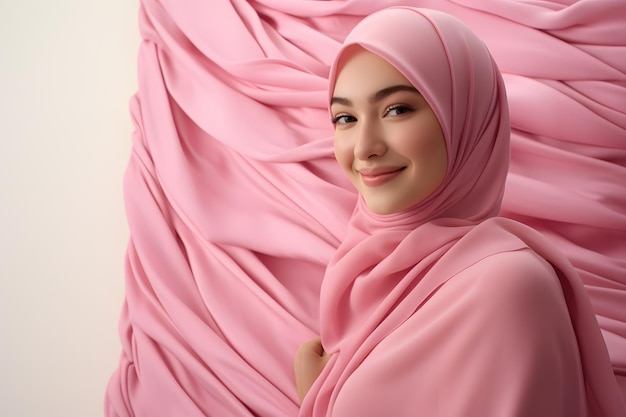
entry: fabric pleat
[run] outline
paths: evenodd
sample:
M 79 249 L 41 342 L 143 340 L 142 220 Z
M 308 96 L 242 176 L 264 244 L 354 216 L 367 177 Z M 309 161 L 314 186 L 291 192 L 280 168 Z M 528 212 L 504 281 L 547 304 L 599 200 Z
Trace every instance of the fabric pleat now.
M 120 320 L 121 358 L 106 391 L 105 416 L 297 416 L 300 412 L 293 374 L 293 357 L 300 343 L 320 334 L 320 292 L 325 270 L 345 236 L 357 201 L 356 193 L 334 159 L 327 93 L 330 67 L 349 31 L 365 17 L 387 6 L 413 6 L 438 9 L 462 20 L 485 42 L 503 74 L 510 108 L 512 156 L 500 215 L 524 222 L 547 237 L 572 263 L 582 279 L 601 328 L 615 374 L 626 398 L 626 75 L 626 3 L 622 0 L 386 0 L 249 0 L 200 0 L 170 1 L 142 0 L 138 16 L 142 40 L 138 57 L 139 87 L 129 106 L 135 128 L 123 187 L 130 235 L 126 259 L 125 298 Z

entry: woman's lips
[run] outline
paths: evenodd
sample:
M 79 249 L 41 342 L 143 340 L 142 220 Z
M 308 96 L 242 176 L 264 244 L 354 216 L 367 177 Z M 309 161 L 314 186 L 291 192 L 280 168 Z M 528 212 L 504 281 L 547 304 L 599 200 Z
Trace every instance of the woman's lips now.
M 367 186 L 374 187 L 382 185 L 394 179 L 403 171 L 405 167 L 398 168 L 372 169 L 363 169 L 358 171 L 361 177 L 362 182 Z

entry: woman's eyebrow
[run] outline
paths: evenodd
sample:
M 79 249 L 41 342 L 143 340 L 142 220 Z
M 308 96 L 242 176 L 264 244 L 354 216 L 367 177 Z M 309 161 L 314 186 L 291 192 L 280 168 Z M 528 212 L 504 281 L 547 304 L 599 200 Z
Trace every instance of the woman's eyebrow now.
M 347 106 L 352 106 L 352 101 L 346 98 L 339 97 L 335 96 L 333 96 L 330 101 L 330 103 L 331 107 L 334 103 L 339 104 Z
M 420 94 L 416 88 L 411 85 L 399 84 L 401 85 L 396 85 L 384 88 L 373 94 L 369 99 L 369 103 L 376 103 L 397 92 L 402 91 L 406 91 L 415 93 Z
M 376 103 L 397 92 L 402 91 L 406 91 L 415 93 L 420 94 L 416 88 L 411 85 L 400 84 L 384 88 L 378 91 L 369 97 L 368 101 L 371 103 Z M 349 99 L 343 97 L 333 96 L 330 101 L 330 105 L 335 104 L 339 104 L 347 106 L 352 106 L 352 101 Z

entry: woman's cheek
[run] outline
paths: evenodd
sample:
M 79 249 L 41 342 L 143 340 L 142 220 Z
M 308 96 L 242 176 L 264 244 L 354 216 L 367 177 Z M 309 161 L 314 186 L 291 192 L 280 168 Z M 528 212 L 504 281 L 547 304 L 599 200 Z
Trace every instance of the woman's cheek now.
M 351 171 L 353 151 L 350 146 L 347 140 L 342 140 L 346 138 L 338 138 L 336 135 L 334 142 L 334 151 L 335 157 L 339 164 L 345 171 Z

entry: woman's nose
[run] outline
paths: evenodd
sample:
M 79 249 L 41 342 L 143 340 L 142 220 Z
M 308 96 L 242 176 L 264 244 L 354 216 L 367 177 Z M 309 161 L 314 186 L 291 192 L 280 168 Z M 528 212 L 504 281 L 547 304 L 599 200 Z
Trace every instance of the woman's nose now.
M 375 157 L 384 155 L 387 149 L 382 133 L 378 127 L 373 123 L 361 123 L 358 130 L 356 139 L 355 141 L 354 154 L 357 159 L 363 160 L 367 160 Z

